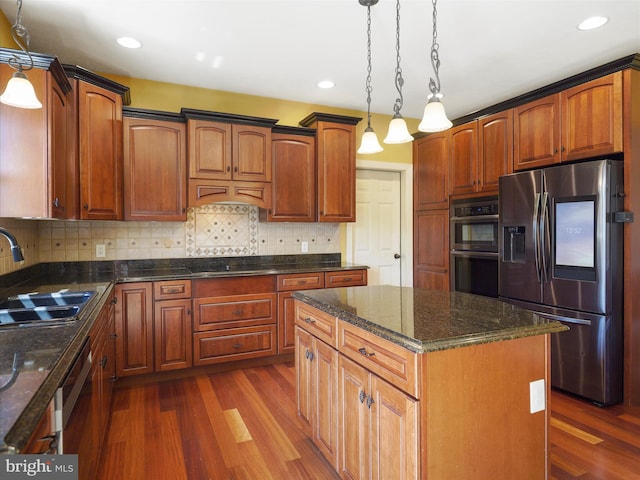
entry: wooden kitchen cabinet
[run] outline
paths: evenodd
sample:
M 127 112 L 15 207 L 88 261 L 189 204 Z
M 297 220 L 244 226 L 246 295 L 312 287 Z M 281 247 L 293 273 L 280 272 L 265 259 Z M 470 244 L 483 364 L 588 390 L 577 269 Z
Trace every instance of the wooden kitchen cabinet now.
M 115 288 L 115 293 L 117 301 L 115 310 L 116 342 L 116 364 L 118 377 L 154 372 L 153 299 L 152 282 L 118 283 Z
M 356 141 L 356 126 L 362 118 L 341 116 L 314 112 L 299 122 L 302 127 L 316 128 L 317 193 L 317 222 L 355 222 Z
M 154 336 L 154 371 L 164 371 L 188 368 L 193 365 L 192 349 L 193 345 L 192 335 L 193 331 L 191 309 L 191 280 L 167 280 L 153 282 L 154 298 L 153 332 Z
M 343 355 L 339 355 L 339 372 L 338 403 L 340 423 L 339 431 L 340 445 L 340 463 L 338 471 L 342 478 L 383 480 L 391 478 L 420 479 L 419 456 L 419 402 Z
M 277 348 L 276 324 L 277 312 L 275 276 L 271 275 L 209 279 L 197 279 L 192 282 L 193 298 L 193 365 L 202 365 L 267 356 L 276 354 Z
M 198 206 L 213 202 L 230 201 L 240 201 L 268 209 L 271 205 L 271 192 L 270 185 L 272 174 L 271 129 L 278 120 L 235 115 L 184 108 L 180 112 L 187 120 L 187 135 L 188 141 L 187 154 L 189 166 L 188 206 Z
M 34 68 L 28 72 L 29 79 L 43 107 L 39 109 L 24 109 L 0 104 L 0 217 L 29 217 L 71 219 L 77 216 L 77 161 L 74 155 L 74 132 L 71 121 L 74 114 L 71 86 L 64 73 L 62 66 L 55 57 L 33 54 Z M 16 50 L 0 49 L 0 84 L 5 86 L 15 71 L 6 63 L 14 53 L 20 58 L 24 55 Z
M 562 161 L 568 161 L 606 155 L 623 151 L 622 136 L 622 71 L 608 75 L 565 90 L 561 92 L 562 120 Z
M 55 401 L 52 400 L 41 417 L 36 427 L 26 445 L 20 450 L 19 454 L 43 454 L 56 453 L 57 443 L 55 433 Z
M 439 132 L 418 138 L 413 142 L 414 190 L 414 211 L 448 208 L 449 170 L 448 160 L 449 156 L 449 137 L 447 132 Z
M 569 88 L 563 91 L 523 105 L 514 109 L 514 171 L 546 166 L 566 161 L 571 161 L 621 152 L 623 148 L 622 141 L 622 73 L 621 71 Z
M 299 127 L 283 127 L 275 126 L 272 132 L 272 170 L 271 193 L 271 208 L 260 211 L 260 219 L 270 222 L 313 222 L 317 220 L 316 197 L 316 169 L 315 130 Z
M 187 193 L 186 130 L 183 117 L 177 114 L 144 110 L 125 109 L 123 118 L 124 146 L 124 220 L 149 220 L 182 221 L 186 220 Z
M 482 192 L 498 192 L 499 186 L 499 177 L 513 172 L 513 111 L 509 109 L 504 111 L 484 117 L 478 120 L 478 159 L 476 171 L 477 180 L 475 191 Z
M 414 259 L 413 263 L 414 273 L 414 286 L 418 288 L 424 288 L 449 291 L 449 209 L 443 210 L 427 210 L 414 212 Z
M 84 220 L 123 220 L 123 163 L 122 94 L 83 80 L 73 79 L 74 90 L 76 94 L 78 146 L 80 183 L 80 218 Z
M 476 120 L 453 128 L 449 132 L 449 164 L 450 194 L 458 194 L 473 193 L 477 189 L 478 177 L 477 173 L 478 167 L 478 128 Z
M 295 332 L 296 354 L 295 359 L 297 383 L 297 416 L 314 443 L 336 470 L 338 466 L 338 448 L 339 444 L 338 425 L 338 353 L 335 347 L 336 333 L 335 328 L 326 336 L 327 332 L 322 326 L 320 330 L 314 330 L 314 322 L 310 322 L 309 318 L 324 322 L 324 316 L 315 312 L 310 317 L 307 311 L 297 307 Z M 331 341 L 327 344 L 311 332 L 316 333 L 321 332 Z M 335 323 L 335 319 L 327 316 L 328 324 Z M 298 301 L 296 305 L 301 306 Z

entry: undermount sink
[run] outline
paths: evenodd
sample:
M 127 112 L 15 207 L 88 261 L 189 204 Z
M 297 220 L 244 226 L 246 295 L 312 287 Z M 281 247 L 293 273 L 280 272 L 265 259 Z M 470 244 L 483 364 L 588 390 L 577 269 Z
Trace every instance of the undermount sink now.
M 75 320 L 86 303 L 91 298 L 95 292 L 89 291 L 62 291 L 60 292 L 27 294 L 10 297 L 0 302 L 0 326 L 18 326 L 42 323 L 69 321 Z

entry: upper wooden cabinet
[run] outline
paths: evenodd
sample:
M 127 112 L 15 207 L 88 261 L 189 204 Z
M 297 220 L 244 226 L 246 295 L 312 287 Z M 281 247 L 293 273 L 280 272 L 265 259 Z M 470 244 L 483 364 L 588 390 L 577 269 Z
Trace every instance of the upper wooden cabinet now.
M 566 90 L 561 93 L 562 117 L 562 161 L 568 161 L 620 152 L 623 150 L 622 139 L 622 71 L 617 72 Z
M 355 222 L 355 191 L 356 169 L 355 157 L 356 151 L 356 133 L 355 128 L 361 118 L 341 116 L 314 112 L 301 121 L 299 125 L 316 129 L 317 192 L 317 221 L 322 222 Z
M 473 121 L 453 128 L 450 131 L 449 147 L 450 189 L 450 194 L 457 194 L 470 193 L 476 191 L 478 164 L 477 122 Z
M 123 150 L 122 105 L 129 102 L 128 88 L 76 66 L 64 65 L 65 70 L 73 85 L 76 105 L 77 153 L 79 161 L 80 195 L 80 218 L 84 220 L 123 220 Z
M 187 154 L 189 166 L 188 206 L 198 206 L 214 202 L 229 201 L 240 201 L 268 209 L 271 205 L 271 194 L 270 185 L 272 174 L 271 151 L 271 129 L 278 120 L 264 118 L 243 116 L 183 108 L 180 113 L 187 118 Z
M 73 113 L 73 101 L 70 84 L 61 65 L 54 57 L 33 54 L 34 68 L 28 71 L 28 77 L 42 105 L 43 109 L 23 109 L 0 104 L 0 217 L 76 218 L 77 209 L 77 162 L 73 154 L 73 131 L 70 127 Z M 22 52 L 8 49 L 0 49 L 0 84 L 5 86 L 15 71 L 6 63 L 15 54 L 25 65 L 28 61 Z
M 272 132 L 272 180 L 271 185 L 272 199 L 271 208 L 267 210 L 261 210 L 261 220 L 266 220 L 270 222 L 314 222 L 317 216 L 316 209 L 316 169 L 315 130 L 298 127 L 283 127 L 275 126 Z
M 186 220 L 187 191 L 186 168 L 186 128 L 183 117 L 177 114 L 125 109 L 123 121 L 124 141 L 124 220 L 155 220 L 182 221 Z
M 413 146 L 414 182 L 414 210 L 422 210 L 448 208 L 449 159 L 448 132 L 440 132 L 427 135 L 415 140 Z
M 498 181 L 500 176 L 511 173 L 513 169 L 513 111 L 510 109 L 482 118 L 478 120 L 478 154 L 476 190 L 481 192 L 498 191 Z
M 622 151 L 622 72 L 617 72 L 514 108 L 514 171 L 546 166 L 558 163 L 620 152 Z

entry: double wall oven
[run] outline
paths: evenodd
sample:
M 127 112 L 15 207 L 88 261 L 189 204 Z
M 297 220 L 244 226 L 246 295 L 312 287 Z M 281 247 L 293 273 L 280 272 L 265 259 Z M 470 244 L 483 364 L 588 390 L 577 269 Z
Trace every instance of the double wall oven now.
M 498 196 L 452 200 L 450 208 L 450 242 L 451 290 L 459 291 L 494 297 L 498 297 Z

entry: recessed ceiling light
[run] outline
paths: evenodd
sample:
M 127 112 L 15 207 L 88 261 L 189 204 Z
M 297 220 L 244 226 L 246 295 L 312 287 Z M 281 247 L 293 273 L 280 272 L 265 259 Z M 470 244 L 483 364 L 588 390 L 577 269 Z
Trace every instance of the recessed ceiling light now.
M 320 88 L 325 89 L 329 89 L 334 87 L 335 85 L 335 83 L 329 80 L 325 80 L 318 82 L 317 86 Z
M 578 26 L 578 30 L 590 30 L 598 28 L 602 26 L 608 22 L 608 18 L 601 16 L 594 16 L 589 18 L 588 18 L 581 22 Z
M 140 48 L 142 45 L 142 43 L 136 39 L 131 37 L 121 37 L 117 39 L 118 44 L 119 44 L 124 47 L 134 49 Z

